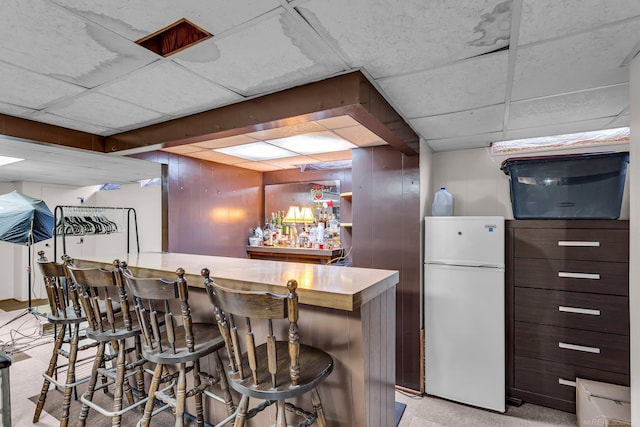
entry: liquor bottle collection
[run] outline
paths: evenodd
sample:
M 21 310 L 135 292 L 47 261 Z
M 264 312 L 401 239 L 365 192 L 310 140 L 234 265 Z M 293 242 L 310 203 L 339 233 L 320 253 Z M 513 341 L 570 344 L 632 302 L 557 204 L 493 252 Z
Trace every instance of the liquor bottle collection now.
M 288 223 L 284 221 L 285 216 L 283 211 L 279 211 L 271 213 L 271 219 L 267 218 L 263 228 L 259 224 L 253 231 L 250 240 L 251 244 L 256 244 L 262 246 L 285 247 L 313 248 L 316 249 L 332 249 L 341 247 L 340 240 L 340 227 L 338 221 L 333 213 L 328 212 L 327 208 L 319 208 L 314 224 L 302 224 Z M 302 227 L 299 233 L 298 227 Z

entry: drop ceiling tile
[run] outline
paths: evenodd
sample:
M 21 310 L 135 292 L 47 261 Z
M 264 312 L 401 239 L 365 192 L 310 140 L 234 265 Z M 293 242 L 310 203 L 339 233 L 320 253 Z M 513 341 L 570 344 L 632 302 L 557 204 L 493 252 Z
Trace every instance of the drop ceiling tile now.
M 612 84 L 627 82 L 629 77 L 628 67 L 619 67 L 639 40 L 637 36 L 640 31 L 640 18 L 616 25 L 608 26 L 592 32 L 580 34 L 518 49 L 514 77 L 512 100 L 519 100 L 568 92 Z
M 410 122 L 420 135 L 428 140 L 464 136 L 480 133 L 479 134 L 502 130 L 504 117 L 504 105 L 497 105 L 466 111 L 427 117 L 410 120 Z
M 630 126 L 630 116 L 628 115 L 623 115 L 618 117 L 617 117 L 612 120 L 608 122 L 606 128 L 626 127 Z
M 210 79 L 235 92 L 248 96 L 260 94 L 322 79 L 332 74 L 345 70 L 346 66 L 335 55 L 327 54 L 325 48 L 308 36 L 308 28 L 301 29 L 299 21 L 287 14 L 277 14 L 273 13 L 259 20 L 253 25 L 228 34 L 223 37 L 214 37 L 174 55 L 174 60 L 204 77 Z
M 346 150 L 342 151 L 325 153 L 320 153 L 309 156 L 320 162 L 326 162 L 342 160 L 352 160 L 352 150 Z
M 427 144 L 431 147 L 433 151 L 438 152 L 460 150 L 489 147 L 490 143 L 502 139 L 502 132 L 492 132 L 488 133 L 459 137 L 427 140 Z
M 296 8 L 322 37 L 352 60 L 354 67 L 364 66 L 374 79 L 434 67 L 457 60 L 482 54 L 507 46 L 509 40 L 511 16 L 511 1 L 485 0 L 469 2 L 421 1 L 390 2 L 386 0 L 355 0 L 347 2 L 339 0 L 313 0 Z
M 0 63 L 0 74 L 2 77 L 0 80 L 0 92 L 3 102 L 35 109 L 40 109 L 47 104 L 61 98 L 77 95 L 84 91 L 84 88 L 59 80 L 32 72 L 1 62 Z
M 561 1 L 555 0 L 523 0 L 518 43 L 521 45 L 582 31 L 598 26 L 640 15 L 640 3 L 636 0 L 565 0 Z
M 84 96 L 76 99 L 67 106 L 53 107 L 48 110 L 52 113 L 75 120 L 91 123 L 98 126 L 110 128 L 124 128 L 131 125 L 142 123 L 163 118 L 162 114 L 145 109 L 139 107 L 95 92 L 91 92 Z
M 173 0 L 136 1 L 124 0 L 111 0 L 107 2 L 96 2 L 92 0 L 52 0 L 56 3 L 131 40 L 136 40 L 155 32 L 183 18 L 187 19 L 214 35 L 214 36 L 261 15 L 279 6 L 279 2 L 274 0 L 235 0 L 231 2 L 224 0 L 185 0 L 177 2 Z
M 193 145 L 194 144 L 184 144 L 186 145 L 181 145 L 170 147 L 165 147 L 160 150 L 163 151 L 175 154 L 188 154 L 207 151 L 205 148 Z
M 330 118 L 318 120 L 316 122 L 326 128 L 332 130 L 360 125 L 361 124 L 350 116 L 344 115 L 342 116 L 332 117 Z
M 613 86 L 591 90 L 587 90 L 568 94 L 515 102 L 511 102 L 509 121 L 507 125 L 508 130 L 541 126 L 615 116 L 629 106 L 629 84 L 622 84 Z
M 192 145 L 203 148 L 209 149 L 220 148 L 237 145 L 241 145 L 255 142 L 259 139 L 251 138 L 245 135 L 238 135 L 236 136 L 216 139 L 192 144 Z
M 263 163 L 279 167 L 279 168 L 288 169 L 298 168 L 299 165 L 303 164 L 318 163 L 313 157 L 307 156 L 296 156 L 294 157 L 285 158 L 281 159 L 265 160 Z
M 617 126 L 608 126 L 612 119 L 610 118 L 600 118 L 589 120 L 583 120 L 566 123 L 561 123 L 543 126 L 510 130 L 505 130 L 503 140 L 531 138 L 568 134 L 589 131 L 600 130 Z
M 276 139 L 315 132 L 319 132 L 326 131 L 326 128 L 313 121 L 309 121 L 307 122 L 302 122 L 259 131 L 245 134 L 246 136 L 260 140 L 267 140 Z
M 10 115 L 16 116 L 20 116 L 24 117 L 35 111 L 31 109 L 20 106 L 9 104 L 0 101 L 0 113 Z
M 114 83 L 100 88 L 98 92 L 169 115 L 177 115 L 210 109 L 233 102 L 242 100 L 243 98 L 234 93 L 201 78 L 188 70 L 170 61 L 165 61 L 155 66 L 148 66 L 119 79 Z
M 38 113 L 37 115 L 33 115 L 32 119 L 37 121 L 62 127 L 81 131 L 91 133 L 97 135 L 105 135 L 113 133 L 113 129 L 104 127 L 96 126 L 92 124 L 78 121 L 48 113 Z
M 282 170 L 283 168 L 268 164 L 259 162 L 247 162 L 235 164 L 235 166 L 253 170 L 261 172 L 266 172 L 278 170 Z
M 209 150 L 200 151 L 189 153 L 183 154 L 186 156 L 196 158 L 203 160 L 225 164 L 234 165 L 240 163 L 246 163 L 246 159 L 241 158 L 220 153 Z
M 22 1 L 18 0 L 7 0 L 0 3 L 0 57 L 6 62 L 12 63 L 32 71 L 51 76 L 86 87 L 93 87 L 157 60 L 158 56 L 98 25 L 88 21 L 45 0 Z
M 112 154 L 103 154 L 85 150 L 73 149 L 53 144 L 38 143 L 18 138 L 0 137 L 0 152 L 6 155 L 17 154 L 26 160 L 15 164 L 21 166 L 13 168 L 4 167 L 0 168 L 0 180 L 16 181 L 43 182 L 55 184 L 71 185 L 75 187 L 102 184 L 107 181 L 119 183 L 134 182 L 143 178 L 153 178 L 161 176 L 161 164 Z
M 374 133 L 362 125 L 355 126 L 337 129 L 334 132 L 341 137 L 354 144 L 360 147 L 364 147 L 382 145 L 386 145 L 387 143 Z
M 507 71 L 508 67 L 508 52 L 500 52 L 492 54 L 457 62 L 443 67 L 406 75 L 380 80 L 379 83 L 384 92 L 407 118 L 420 117 L 462 111 L 499 103 L 505 101 Z

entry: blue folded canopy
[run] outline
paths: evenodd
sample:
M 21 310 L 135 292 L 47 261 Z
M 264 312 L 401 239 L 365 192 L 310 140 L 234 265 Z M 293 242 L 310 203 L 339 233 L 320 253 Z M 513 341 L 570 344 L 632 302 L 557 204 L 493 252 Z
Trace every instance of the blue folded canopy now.
M 0 195 L 0 240 L 20 244 L 26 244 L 30 241 L 34 243 L 51 238 L 52 234 L 54 221 L 53 214 L 47 206 L 44 201 L 33 198 L 14 191 L 11 193 Z M 29 235 L 33 229 L 33 236 L 30 240 Z

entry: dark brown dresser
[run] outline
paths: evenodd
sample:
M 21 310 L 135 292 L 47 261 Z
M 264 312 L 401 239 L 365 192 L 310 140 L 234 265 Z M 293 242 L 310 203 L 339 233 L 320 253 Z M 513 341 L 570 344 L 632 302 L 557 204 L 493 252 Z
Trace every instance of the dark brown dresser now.
M 512 400 L 520 400 L 575 413 L 575 377 L 629 386 L 630 369 L 628 283 L 629 263 L 629 222 L 624 220 L 507 220 L 506 235 L 506 293 L 507 397 Z

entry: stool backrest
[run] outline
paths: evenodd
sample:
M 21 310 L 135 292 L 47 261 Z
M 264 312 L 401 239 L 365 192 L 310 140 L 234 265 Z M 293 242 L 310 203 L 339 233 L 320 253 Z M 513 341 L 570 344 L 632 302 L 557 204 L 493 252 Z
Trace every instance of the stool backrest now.
M 132 331 L 132 324 L 128 301 L 128 296 L 123 283 L 119 260 L 113 260 L 113 269 L 68 267 L 69 274 L 79 290 L 80 301 L 88 322 L 88 327 L 92 330 L 102 332 L 115 332 L 121 328 Z M 122 317 L 122 324 L 116 322 L 117 318 Z
M 299 356 L 300 352 L 300 340 L 297 321 L 299 316 L 297 290 L 297 280 L 289 280 L 287 284 L 288 295 L 278 295 L 266 292 L 246 291 L 228 288 L 215 283 L 211 278 L 209 270 L 205 268 L 201 273 L 204 278 L 204 284 L 214 309 L 215 316 L 229 356 L 232 371 L 242 378 L 248 377 L 249 372 L 244 372 L 243 365 L 243 358 L 247 358 L 254 384 L 258 385 L 259 369 L 268 369 L 273 387 L 277 387 L 276 378 L 278 362 L 284 356 L 276 354 L 276 338 L 273 325 L 273 320 L 282 319 L 288 319 L 288 353 L 290 369 L 290 380 L 293 386 L 298 385 L 300 374 Z M 239 335 L 236 321 L 236 317 L 244 319 L 246 330 L 243 350 Z M 262 343 L 266 343 L 267 351 L 267 362 L 258 360 L 256 348 Z M 256 334 L 260 329 L 255 327 L 258 321 L 266 323 L 264 336 L 256 341 Z
M 68 316 L 67 309 L 69 302 L 72 306 L 76 317 L 81 317 L 81 310 L 75 285 L 71 280 L 67 268 L 71 263 L 71 259 L 65 255 L 62 258 L 64 263 L 57 263 L 46 259 L 44 251 L 38 251 L 39 258 L 36 262 L 43 277 L 52 315 L 56 317 L 67 318 Z
M 170 350 L 173 355 L 181 352 L 194 352 L 196 343 L 192 325 L 191 309 L 188 300 L 188 292 L 187 283 L 184 277 L 185 271 L 181 268 L 176 269 L 177 279 L 172 281 L 161 278 L 144 278 L 134 277 L 128 269 L 123 268 L 123 276 L 134 298 L 135 309 L 143 336 L 143 344 L 149 349 L 156 349 L 160 352 Z M 176 314 L 172 313 L 172 306 L 176 306 L 174 302 L 179 303 L 180 313 Z M 177 333 L 177 328 L 184 327 L 184 334 Z M 166 344 L 169 348 L 163 348 Z

